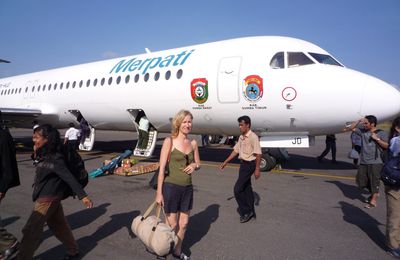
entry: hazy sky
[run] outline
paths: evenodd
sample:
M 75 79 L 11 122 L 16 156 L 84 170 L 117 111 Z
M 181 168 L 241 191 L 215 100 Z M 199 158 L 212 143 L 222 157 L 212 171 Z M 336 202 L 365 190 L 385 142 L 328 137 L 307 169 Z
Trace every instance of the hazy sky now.
M 144 47 L 154 51 L 213 41 L 247 36 L 268 35 L 291 36 L 312 42 L 329 52 L 346 66 L 377 77 L 400 87 L 400 0 L 337 0 L 333 1 L 315 0 L 290 1 L 286 0 L 242 0 L 204 0 L 200 1 L 150 0 L 145 1 L 111 0 L 0 0 L 0 59 L 11 60 L 10 64 L 0 63 L 0 77 L 9 76 L 122 56 L 144 53 Z

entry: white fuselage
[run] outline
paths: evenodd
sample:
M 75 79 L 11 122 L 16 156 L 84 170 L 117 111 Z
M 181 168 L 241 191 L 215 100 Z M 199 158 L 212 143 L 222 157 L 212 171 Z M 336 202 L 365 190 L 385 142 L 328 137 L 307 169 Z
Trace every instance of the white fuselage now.
M 170 132 L 170 120 L 179 109 L 189 109 L 194 115 L 193 133 L 238 135 L 237 117 L 248 114 L 252 120 L 252 128 L 261 136 L 301 133 L 307 135 L 319 135 L 341 131 L 346 123 L 353 121 L 367 114 L 373 114 L 380 120 L 389 119 L 400 112 L 400 95 L 398 90 L 386 83 L 373 77 L 344 67 L 340 64 L 332 65 L 320 63 L 308 53 L 315 53 L 330 56 L 327 52 L 313 44 L 293 38 L 265 36 L 235 39 L 192 46 L 91 63 L 0 79 L 0 110 L 12 110 L 22 109 L 41 111 L 36 120 L 64 127 L 74 119 L 68 111 L 79 110 L 88 122 L 96 129 L 118 130 L 136 130 L 127 109 L 140 109 L 144 111 L 151 123 L 159 132 Z M 291 54 L 302 52 L 313 63 L 294 65 Z M 277 68 L 271 65 L 271 59 L 279 52 L 283 53 L 284 64 Z M 31 127 L 33 121 L 26 120 L 15 125 Z M 170 72 L 170 79 L 165 78 Z

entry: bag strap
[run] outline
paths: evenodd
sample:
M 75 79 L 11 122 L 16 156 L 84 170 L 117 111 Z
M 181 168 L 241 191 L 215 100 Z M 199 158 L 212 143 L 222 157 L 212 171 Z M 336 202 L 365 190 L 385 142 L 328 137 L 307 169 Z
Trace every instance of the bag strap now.
M 153 210 L 157 205 L 156 201 L 154 201 L 148 208 L 145 212 L 142 217 L 142 220 L 148 217 Z
M 171 144 L 169 150 L 169 151 L 167 159 L 167 163 L 169 163 L 171 155 L 173 143 L 172 137 L 168 137 L 166 138 L 170 138 L 171 142 Z

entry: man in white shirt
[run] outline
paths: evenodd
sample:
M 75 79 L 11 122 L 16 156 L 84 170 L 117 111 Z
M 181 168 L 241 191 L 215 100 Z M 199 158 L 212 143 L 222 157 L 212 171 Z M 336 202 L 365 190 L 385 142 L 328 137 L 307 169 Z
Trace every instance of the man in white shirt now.
M 139 135 L 138 148 L 143 150 L 147 148 L 149 133 L 148 134 L 149 126 L 149 121 L 146 116 L 142 116 L 140 119 L 139 124 Z
M 75 150 L 77 149 L 78 145 L 79 134 L 80 134 L 79 130 L 75 128 L 73 123 L 69 123 L 69 127 L 71 127 L 66 131 L 65 135 L 64 144 L 66 144 L 68 145 L 68 149 Z

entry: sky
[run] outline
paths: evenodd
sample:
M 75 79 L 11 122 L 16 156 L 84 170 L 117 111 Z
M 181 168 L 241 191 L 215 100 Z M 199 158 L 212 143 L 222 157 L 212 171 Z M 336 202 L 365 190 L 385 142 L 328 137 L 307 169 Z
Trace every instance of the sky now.
M 215 41 L 248 36 L 271 35 L 295 37 L 314 43 L 327 51 L 347 67 L 375 76 L 391 84 L 400 86 L 400 0 L 337 0 L 333 1 L 321 0 L 203 0 L 199 1 L 183 0 L 148 0 L 144 1 L 120 0 L 0 0 L 0 59 L 10 60 L 12 63 L 0 63 L 0 78 L 105 59 L 145 53 L 145 48 L 156 51 Z

